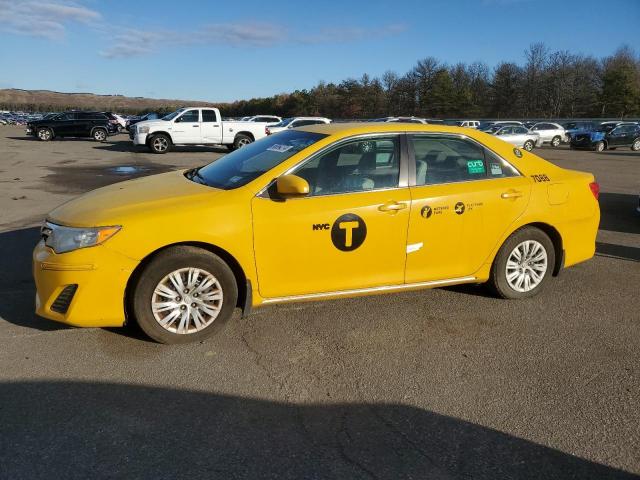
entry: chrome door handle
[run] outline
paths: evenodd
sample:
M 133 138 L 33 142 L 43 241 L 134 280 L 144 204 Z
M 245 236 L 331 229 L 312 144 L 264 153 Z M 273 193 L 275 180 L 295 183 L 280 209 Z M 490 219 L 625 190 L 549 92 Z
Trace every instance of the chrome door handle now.
M 523 193 L 519 191 L 508 191 L 510 192 L 505 192 L 501 194 L 501 198 L 504 199 L 512 199 L 519 198 L 523 196 Z
M 378 207 L 378 210 L 384 212 L 396 212 L 400 210 L 404 209 L 407 207 L 406 203 L 403 203 L 392 201 L 383 204 Z

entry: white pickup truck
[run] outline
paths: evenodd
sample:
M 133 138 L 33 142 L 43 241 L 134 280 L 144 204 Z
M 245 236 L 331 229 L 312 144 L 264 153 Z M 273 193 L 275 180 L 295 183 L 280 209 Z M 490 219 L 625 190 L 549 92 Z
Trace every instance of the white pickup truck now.
M 269 123 L 233 121 L 223 121 L 220 112 L 217 108 L 201 107 L 186 107 L 178 110 L 160 119 L 143 121 L 132 126 L 129 133 L 134 145 L 146 145 L 152 152 L 160 154 L 166 153 L 175 145 L 225 145 L 230 149 L 237 149 L 266 136 L 265 126 Z

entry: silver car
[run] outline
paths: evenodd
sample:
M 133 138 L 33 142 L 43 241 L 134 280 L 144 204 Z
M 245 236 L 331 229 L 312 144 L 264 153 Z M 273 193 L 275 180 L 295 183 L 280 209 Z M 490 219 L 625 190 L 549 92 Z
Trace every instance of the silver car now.
M 554 147 L 558 147 L 562 143 L 568 142 L 568 137 L 564 127 L 556 123 L 546 122 L 541 122 L 531 126 L 531 131 L 539 134 L 543 143 L 550 143 Z
M 497 126 L 488 132 L 498 137 L 503 140 L 527 151 L 531 151 L 535 147 L 541 146 L 542 142 L 541 138 L 536 132 L 532 132 L 523 126 Z

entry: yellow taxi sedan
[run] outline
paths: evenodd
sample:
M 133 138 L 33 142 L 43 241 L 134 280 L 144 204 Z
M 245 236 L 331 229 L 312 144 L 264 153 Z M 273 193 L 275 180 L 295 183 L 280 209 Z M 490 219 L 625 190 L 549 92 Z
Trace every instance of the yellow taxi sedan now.
M 252 308 L 267 304 L 347 297 L 469 283 L 488 283 L 501 298 L 516 299 L 536 295 L 560 270 L 593 257 L 599 220 L 598 185 L 591 174 L 561 168 L 477 130 L 436 125 L 359 123 L 312 126 L 282 132 L 248 145 L 204 167 L 136 179 L 95 190 L 50 212 L 33 255 L 37 314 L 56 321 L 82 327 L 114 327 L 135 320 L 150 337 L 162 343 L 197 341 L 218 331 L 238 306 L 247 314 Z

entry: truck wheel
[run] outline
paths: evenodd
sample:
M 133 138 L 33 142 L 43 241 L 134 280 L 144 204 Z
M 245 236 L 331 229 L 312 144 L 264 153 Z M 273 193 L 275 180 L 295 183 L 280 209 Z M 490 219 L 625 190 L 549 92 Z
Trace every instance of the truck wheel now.
M 184 343 L 198 341 L 218 332 L 231 317 L 236 306 L 238 293 L 236 279 L 231 269 L 220 257 L 206 250 L 189 246 L 178 246 L 163 251 L 145 266 L 129 296 L 128 300 L 137 323 L 148 336 L 159 342 L 169 344 Z
M 527 151 L 532 151 L 534 147 L 534 145 L 533 141 L 529 140 L 528 140 L 524 143 L 523 148 Z
M 101 128 L 97 128 L 93 130 L 92 136 L 95 141 L 102 142 L 106 140 L 107 136 L 107 132 L 105 129 Z
M 49 141 L 53 138 L 53 134 L 51 130 L 48 128 L 42 128 L 38 129 L 37 134 L 38 138 L 42 141 Z
M 235 137 L 233 145 L 235 149 L 238 149 L 248 145 L 253 142 L 253 139 L 247 135 L 243 134 L 239 134 Z
M 601 141 L 598 141 L 595 146 L 595 150 L 598 152 L 603 152 L 605 149 L 605 143 Z
M 551 141 L 551 145 L 554 147 L 558 147 L 559 146 L 561 142 L 561 138 L 558 136 L 554 136 Z
M 510 299 L 517 299 L 530 297 L 538 293 L 551 275 L 555 264 L 555 252 L 553 244 L 548 236 L 538 228 L 528 226 L 520 229 L 513 233 L 503 244 L 495 257 L 491 270 L 489 284 L 499 297 Z
M 154 153 L 158 154 L 162 154 L 167 153 L 170 149 L 172 144 L 170 139 L 167 135 L 163 134 L 157 134 L 152 136 L 148 143 L 150 150 Z

